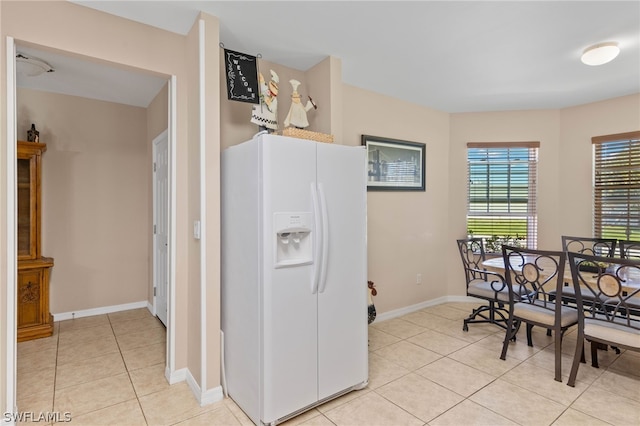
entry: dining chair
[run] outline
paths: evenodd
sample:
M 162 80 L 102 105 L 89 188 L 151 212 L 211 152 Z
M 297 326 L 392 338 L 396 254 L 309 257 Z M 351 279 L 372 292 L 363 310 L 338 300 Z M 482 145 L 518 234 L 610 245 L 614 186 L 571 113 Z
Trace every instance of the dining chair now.
M 592 366 L 598 368 L 597 351 L 599 345 L 607 345 L 640 352 L 640 318 L 632 301 L 640 291 L 640 259 L 629 259 L 602 257 L 569 252 L 568 255 L 576 297 L 578 320 L 578 332 L 576 349 L 568 382 L 568 386 L 574 386 L 580 362 L 579 353 L 583 350 L 585 340 L 591 343 Z M 596 273 L 583 270 L 580 266 L 585 263 L 602 265 Z M 588 292 L 593 300 L 586 305 L 582 296 Z
M 482 265 L 485 259 L 484 240 L 476 237 L 457 240 L 457 244 L 462 261 L 465 275 L 467 296 L 484 300 L 488 303 L 472 310 L 470 315 L 463 321 L 463 330 L 468 332 L 468 323 L 491 323 L 506 329 L 507 313 L 503 306 L 509 301 L 508 290 L 504 278 L 498 273 L 486 270 Z
M 566 262 L 566 254 L 561 251 L 550 251 L 526 249 L 503 245 L 502 251 L 505 268 L 505 277 L 509 292 L 509 316 L 502 351 L 500 358 L 505 361 L 510 342 L 515 336 L 517 329 L 513 324 L 526 323 L 527 341 L 528 346 L 533 346 L 532 335 L 533 326 L 540 326 L 552 331 L 554 336 L 555 364 L 555 381 L 562 381 L 561 368 L 562 353 L 561 349 L 562 339 L 566 330 L 578 323 L 578 314 L 576 309 L 556 302 L 552 296 L 561 290 L 564 280 L 564 270 Z
M 570 251 L 583 254 L 607 257 L 613 257 L 615 254 L 617 239 L 613 238 L 576 237 L 568 236 L 561 236 L 563 252 L 567 253 Z M 566 280 L 562 289 L 562 300 L 565 304 L 570 303 L 575 304 L 575 297 L 574 288 L 570 280 Z M 583 302 L 588 302 L 590 299 L 590 294 L 586 292 L 583 296 Z
M 619 240 L 618 243 L 620 253 L 620 257 L 628 259 L 640 259 L 640 241 L 628 240 Z M 628 299 L 627 303 L 634 308 L 637 315 L 640 315 L 640 296 L 636 295 Z
M 625 258 L 631 259 L 636 258 L 640 259 L 640 241 L 628 240 L 619 240 L 618 245 L 620 253 L 620 257 Z
M 616 245 L 618 240 L 614 238 L 575 237 L 569 236 L 561 236 L 563 250 L 566 252 L 572 251 L 577 253 L 607 257 L 614 257 Z

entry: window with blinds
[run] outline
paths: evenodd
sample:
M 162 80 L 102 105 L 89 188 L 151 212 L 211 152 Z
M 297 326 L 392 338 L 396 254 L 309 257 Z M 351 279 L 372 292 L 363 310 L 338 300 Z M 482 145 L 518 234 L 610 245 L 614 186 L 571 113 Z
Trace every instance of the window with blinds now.
M 622 240 L 640 240 L 640 131 L 621 134 L 602 136 L 592 138 L 594 149 L 594 236 L 602 238 L 616 238 Z
M 469 236 L 484 237 L 487 252 L 499 252 L 503 244 L 536 249 L 537 240 L 537 221 L 536 198 L 538 152 L 539 142 L 522 142 L 518 143 L 467 143 L 468 175 L 468 195 L 467 228 Z

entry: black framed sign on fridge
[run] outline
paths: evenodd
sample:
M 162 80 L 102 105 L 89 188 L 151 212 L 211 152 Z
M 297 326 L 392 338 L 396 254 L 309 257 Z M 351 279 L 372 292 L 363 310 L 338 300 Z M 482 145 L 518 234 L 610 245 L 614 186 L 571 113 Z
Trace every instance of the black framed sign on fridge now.
M 425 144 L 368 135 L 362 135 L 362 145 L 366 145 L 368 164 L 368 191 L 425 191 Z

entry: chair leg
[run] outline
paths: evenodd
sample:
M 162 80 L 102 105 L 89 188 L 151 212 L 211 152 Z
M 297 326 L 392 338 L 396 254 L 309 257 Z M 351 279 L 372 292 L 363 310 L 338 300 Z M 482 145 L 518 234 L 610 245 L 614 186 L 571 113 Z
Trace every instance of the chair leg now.
M 575 383 L 577 375 L 579 365 L 582 359 L 584 359 L 584 340 L 583 335 L 579 334 L 573 359 L 571 371 L 569 377 L 567 384 L 568 386 L 575 387 Z M 580 358 L 578 357 L 581 353 Z
M 513 322 L 515 323 L 514 324 L 512 330 L 512 336 L 511 341 L 516 342 L 517 334 L 519 330 L 521 323 L 520 319 Z
M 463 320 L 463 331 L 468 331 L 470 323 L 491 323 L 497 325 L 502 328 L 506 328 L 507 317 L 503 311 L 504 307 L 504 303 L 497 303 L 494 301 L 489 301 L 490 304 L 481 306 L 472 310 L 471 314 Z
M 506 360 L 506 355 L 508 350 L 509 342 L 513 339 L 515 339 L 515 335 L 519 329 L 520 321 L 516 321 L 516 324 L 514 328 L 514 320 L 511 314 L 507 320 L 507 326 L 506 328 L 502 351 L 500 357 L 501 360 Z
M 528 346 L 533 347 L 532 338 L 532 331 L 533 325 L 531 324 L 527 324 L 526 330 L 527 334 L 527 342 Z
M 597 357 L 597 352 L 598 346 L 597 342 L 592 341 L 591 344 L 591 350 L 592 362 L 592 366 L 596 368 L 599 368 Z
M 509 343 L 511 339 L 511 333 L 512 321 L 510 318 L 507 323 L 507 328 L 505 332 L 505 337 L 503 343 L 503 345 L 500 357 L 501 360 L 506 360 L 506 356 L 508 349 Z
M 562 382 L 561 365 L 562 353 L 561 349 L 562 341 L 562 334 L 559 330 L 555 330 L 554 342 L 555 344 L 555 375 L 554 379 L 559 382 Z M 547 330 L 550 331 L 550 329 Z

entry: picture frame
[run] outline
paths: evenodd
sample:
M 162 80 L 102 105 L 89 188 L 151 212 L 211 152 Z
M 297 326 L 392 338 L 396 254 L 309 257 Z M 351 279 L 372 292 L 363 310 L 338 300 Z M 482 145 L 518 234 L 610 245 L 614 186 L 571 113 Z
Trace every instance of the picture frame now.
M 369 135 L 362 135 L 361 140 L 367 151 L 367 170 L 368 176 L 367 191 L 425 191 L 425 152 L 426 144 Z

